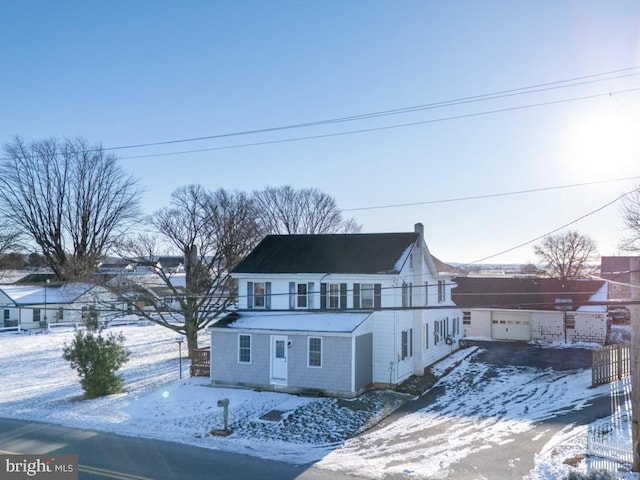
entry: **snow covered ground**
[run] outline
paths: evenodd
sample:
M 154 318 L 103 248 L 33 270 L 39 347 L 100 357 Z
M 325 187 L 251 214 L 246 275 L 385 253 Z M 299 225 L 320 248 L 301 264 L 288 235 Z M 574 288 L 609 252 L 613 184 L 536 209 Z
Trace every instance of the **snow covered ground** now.
M 373 392 L 352 400 L 302 397 L 277 393 L 210 387 L 207 378 L 188 378 L 188 361 L 183 361 L 183 380 L 179 379 L 178 347 L 175 332 L 153 325 L 133 325 L 110 328 L 124 333 L 133 356 L 121 371 L 125 381 L 126 393 L 88 401 L 81 400 L 82 392 L 75 372 L 62 358 L 62 348 L 73 340 L 73 330 L 58 329 L 48 334 L 30 335 L 5 332 L 0 334 L 0 368 L 3 373 L 3 384 L 0 390 L 0 417 L 43 421 L 68 426 L 186 443 L 208 448 L 232 451 L 299 464 L 315 461 L 318 468 L 341 471 L 371 478 L 381 478 L 386 474 L 405 474 L 412 478 L 445 478 L 449 467 L 463 457 L 509 440 L 510 436 L 533 429 L 535 425 L 560 411 L 580 410 L 593 398 L 609 391 L 609 386 L 590 388 L 590 371 L 557 372 L 511 367 L 495 376 L 489 366 L 468 361 L 469 349 L 457 353 L 436 367 L 441 373 L 455 362 L 461 363 L 441 381 L 447 392 L 432 405 L 379 429 L 365 431 L 410 397 L 393 392 Z M 529 475 L 530 480 L 562 479 L 571 468 L 563 461 L 585 455 L 586 429 L 569 426 L 548 443 L 536 458 L 536 465 Z M 216 402 L 224 397 L 230 400 L 229 419 L 233 434 L 225 438 L 210 436 L 210 430 L 222 428 L 222 410 Z M 478 379 L 486 379 L 491 387 L 477 390 L 468 387 Z M 584 472 L 587 464 L 583 461 L 576 467 Z M 207 335 L 202 335 L 201 346 L 207 344 Z

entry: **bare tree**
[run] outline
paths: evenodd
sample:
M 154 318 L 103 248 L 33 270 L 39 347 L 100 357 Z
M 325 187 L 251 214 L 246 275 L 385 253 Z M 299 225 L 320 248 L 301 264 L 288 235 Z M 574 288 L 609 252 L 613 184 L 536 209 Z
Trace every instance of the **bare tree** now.
M 624 197 L 621 209 L 620 211 L 627 234 L 621 239 L 620 247 L 623 251 L 632 252 L 640 251 L 640 186 L 637 186 L 633 191 Z
M 82 139 L 60 141 L 53 139 L 34 142 L 28 145 L 21 138 L 16 138 L 13 142 L 5 145 L 4 150 L 7 158 L 0 164 L 0 210 L 16 229 L 23 229 L 39 247 L 48 265 L 61 280 L 79 279 L 91 274 L 100 258 L 108 251 L 115 237 L 123 232 L 138 213 L 139 191 L 136 181 L 125 173 L 117 164 L 115 156 L 108 154 L 98 145 L 91 145 Z
M 336 233 L 358 233 L 362 227 L 353 219 L 345 219 L 333 198 L 327 194 L 312 188 L 297 190 L 290 186 L 268 187 L 263 190 L 254 192 L 253 197 L 261 235 L 274 234 L 313 234 Z
M 156 281 L 171 294 L 177 305 L 168 305 L 164 298 L 147 297 L 150 309 L 134 304 L 137 313 L 161 325 L 186 336 L 189 355 L 197 348 L 197 333 L 225 314 L 229 305 L 235 301 L 237 287 L 230 277 L 230 271 L 253 247 L 259 241 L 251 199 L 245 193 L 231 193 L 223 189 L 211 193 L 197 184 L 180 188 L 173 192 L 170 205 L 154 213 L 149 220 L 159 236 L 156 243 L 148 237 L 131 239 L 123 245 L 122 256 L 137 265 L 149 267 Z M 184 257 L 184 287 L 176 280 L 177 275 L 157 265 L 157 256 L 153 251 L 162 243 L 169 244 Z M 116 293 L 124 296 L 125 290 Z
M 547 267 L 547 274 L 550 276 L 564 279 L 569 278 L 578 278 L 586 276 L 590 271 L 591 268 L 589 264 L 597 259 L 596 244 L 591 238 L 576 231 L 572 230 L 567 232 L 548 236 L 543 239 L 541 244 L 534 246 L 534 252 Z

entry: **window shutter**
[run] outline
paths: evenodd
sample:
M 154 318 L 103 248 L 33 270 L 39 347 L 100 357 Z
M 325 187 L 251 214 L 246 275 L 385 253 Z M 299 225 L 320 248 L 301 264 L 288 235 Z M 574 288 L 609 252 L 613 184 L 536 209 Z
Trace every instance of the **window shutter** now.
M 315 307 L 315 300 L 314 282 L 309 282 L 308 285 L 307 295 L 308 299 L 308 308 L 310 309 L 314 309 Z
M 381 309 L 381 284 L 377 283 L 378 284 L 374 284 L 374 309 Z
M 296 286 L 295 282 L 289 282 L 289 309 L 293 310 L 296 306 Z
M 271 309 L 271 282 L 265 282 L 265 309 Z
M 409 356 L 413 356 L 413 328 L 409 329 Z
M 340 286 L 340 306 L 339 304 L 340 309 L 346 309 L 347 307 L 347 284 L 345 283 L 341 283 Z
M 356 309 L 360 309 L 360 284 L 358 283 L 354 283 L 353 286 L 353 308 Z
M 327 308 L 327 300 L 326 296 L 327 292 L 327 284 L 325 283 L 321 283 L 320 286 L 320 309 L 324 309 L 323 310 Z
M 247 308 L 252 310 L 253 306 L 253 282 L 247 282 Z

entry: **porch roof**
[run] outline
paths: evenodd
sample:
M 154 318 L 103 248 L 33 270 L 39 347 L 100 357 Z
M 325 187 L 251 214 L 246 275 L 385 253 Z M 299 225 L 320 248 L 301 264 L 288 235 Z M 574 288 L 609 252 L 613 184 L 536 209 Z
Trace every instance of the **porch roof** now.
M 337 312 L 333 313 L 321 312 L 263 312 L 245 312 L 232 314 L 217 322 L 212 328 L 230 328 L 248 330 L 290 331 L 328 333 L 351 333 L 355 330 L 372 315 L 372 312 Z

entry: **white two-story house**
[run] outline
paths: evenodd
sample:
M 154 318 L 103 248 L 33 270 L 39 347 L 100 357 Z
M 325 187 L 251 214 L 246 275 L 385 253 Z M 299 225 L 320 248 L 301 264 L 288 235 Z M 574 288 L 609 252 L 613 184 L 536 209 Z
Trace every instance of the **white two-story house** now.
M 431 256 L 423 237 L 423 224 L 416 224 L 412 233 L 294 235 L 269 235 L 231 272 L 239 287 L 239 310 L 211 326 L 211 382 L 217 385 L 233 385 L 293 392 L 311 391 L 340 396 L 353 396 L 371 388 L 397 385 L 412 375 L 422 375 L 426 367 L 448 355 L 458 347 L 458 340 L 462 335 L 462 315 L 451 300 L 453 269 Z

